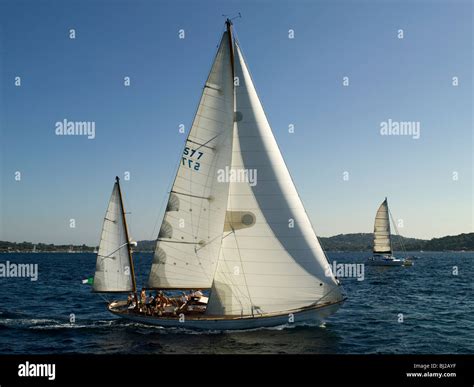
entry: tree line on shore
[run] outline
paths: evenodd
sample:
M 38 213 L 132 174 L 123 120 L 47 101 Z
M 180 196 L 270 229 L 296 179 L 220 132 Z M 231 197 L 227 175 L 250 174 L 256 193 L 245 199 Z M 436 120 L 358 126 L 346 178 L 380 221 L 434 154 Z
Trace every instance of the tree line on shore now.
M 404 250 L 409 251 L 474 251 L 474 233 L 464 233 L 454 236 L 447 236 L 439 238 L 434 238 L 430 240 L 411 238 L 393 235 L 392 238 L 394 251 Z M 373 244 L 373 234 L 369 233 L 357 233 L 353 234 L 340 234 L 335 236 L 319 238 L 322 246 L 327 251 L 371 251 Z M 35 244 L 30 242 L 14 242 L 0 241 L 0 252 L 67 252 L 72 253 L 85 252 L 93 252 L 97 250 L 96 246 L 78 245 L 60 245 L 40 243 Z M 134 250 L 140 252 L 150 252 L 154 251 L 156 241 L 151 240 L 139 241 L 137 246 Z

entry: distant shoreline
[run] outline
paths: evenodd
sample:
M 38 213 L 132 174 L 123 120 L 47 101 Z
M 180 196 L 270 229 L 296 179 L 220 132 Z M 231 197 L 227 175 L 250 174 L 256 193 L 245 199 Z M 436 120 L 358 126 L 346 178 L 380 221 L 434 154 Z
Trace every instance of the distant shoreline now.
M 464 233 L 454 236 L 448 236 L 426 240 L 392 235 L 392 246 L 394 251 L 425 252 L 470 252 L 474 251 L 474 233 Z M 0 241 L 0 253 L 92 253 L 97 252 L 99 246 L 75 245 L 60 245 L 40 243 L 35 244 L 30 242 L 16 242 Z M 373 233 L 355 233 L 353 234 L 341 234 L 329 237 L 318 237 L 324 250 L 330 252 L 371 252 L 373 243 Z M 138 244 L 134 251 L 139 252 L 153 252 L 155 247 L 156 241 L 152 240 L 137 241 Z

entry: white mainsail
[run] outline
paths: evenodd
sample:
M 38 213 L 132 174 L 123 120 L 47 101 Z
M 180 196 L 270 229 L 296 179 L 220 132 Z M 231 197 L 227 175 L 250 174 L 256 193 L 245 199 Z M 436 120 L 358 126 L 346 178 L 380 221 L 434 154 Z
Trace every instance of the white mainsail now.
M 128 247 L 127 234 L 120 194 L 118 182 L 115 182 L 104 219 L 99 249 L 96 264 L 96 270 L 93 283 L 93 291 L 98 292 L 126 292 L 133 291 L 132 269 Z
M 283 159 L 256 92 L 239 47 L 235 43 L 235 74 L 238 84 L 235 88 L 236 107 L 231 169 L 235 171 L 246 170 L 247 176 L 256 171 L 256 184 L 247 181 L 230 183 L 226 218 L 218 264 L 206 313 L 212 315 L 255 315 L 290 311 L 321 303 L 339 301 L 343 299 L 340 289 L 312 227 Z
M 229 183 L 217 181 L 217 172 L 230 164 L 231 156 L 234 103 L 232 71 L 229 34 L 225 32 L 223 36 L 200 100 L 199 106 L 186 142 L 183 154 L 171 192 L 163 221 L 160 230 L 147 287 L 156 288 L 180 289 L 187 288 L 210 288 L 218 259 L 227 204 Z
M 373 252 L 380 254 L 391 254 L 392 250 L 391 246 L 390 231 L 390 222 L 388 206 L 386 197 L 384 201 L 380 206 L 376 214 L 374 228 L 374 245 Z

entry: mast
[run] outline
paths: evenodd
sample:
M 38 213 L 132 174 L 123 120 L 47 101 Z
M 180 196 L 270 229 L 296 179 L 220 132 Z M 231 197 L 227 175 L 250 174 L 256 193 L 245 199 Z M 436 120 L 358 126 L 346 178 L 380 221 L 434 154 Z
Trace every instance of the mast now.
M 235 64 L 234 63 L 234 52 L 233 37 L 232 24 L 231 20 L 227 17 L 225 24 L 226 22 L 226 28 L 228 33 L 230 50 L 230 56 L 232 71 L 232 83 L 234 83 L 235 72 L 234 68 Z
M 393 217 L 391 217 L 390 209 L 389 209 L 387 197 L 385 197 L 385 201 L 387 208 L 389 220 L 388 236 L 390 248 L 390 252 L 392 253 L 393 252 L 392 243 L 391 233 L 390 226 L 390 219 L 393 223 Z
M 124 208 L 122 195 L 119 181 L 120 181 L 119 177 L 117 175 L 116 177 L 116 181 L 118 189 L 120 201 L 121 210 L 125 233 L 127 244 L 128 253 L 130 265 L 133 290 L 133 291 L 137 300 L 136 287 L 136 283 L 135 274 L 132 256 L 132 252 L 130 242 L 125 214 L 125 210 Z

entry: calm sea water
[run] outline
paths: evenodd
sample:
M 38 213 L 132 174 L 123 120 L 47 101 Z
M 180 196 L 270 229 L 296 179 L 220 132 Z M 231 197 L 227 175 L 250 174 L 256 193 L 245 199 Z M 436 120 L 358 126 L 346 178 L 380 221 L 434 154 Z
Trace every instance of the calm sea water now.
M 250 331 L 206 333 L 146 326 L 117 319 L 106 311 L 104 302 L 99 295 L 92 294 L 90 286 L 81 284 L 82 279 L 92 275 L 95 267 L 95 254 L 0 254 L 0 262 L 39 263 L 39 280 L 32 283 L 29 279 L 0 278 L 0 354 L 48 354 L 71 353 L 125 354 L 162 353 L 310 353 L 329 354 L 354 353 L 474 353 L 474 253 L 415 253 L 419 257 L 413 267 L 385 268 L 366 267 L 363 282 L 353 278 L 342 279 L 348 299 L 344 306 L 322 326 L 283 327 Z M 369 253 L 328 253 L 330 259 L 342 263 L 361 263 L 370 254 Z M 137 270 L 142 285 L 152 258 L 152 254 L 135 254 Z M 75 314 L 75 324 L 69 322 L 71 313 Z M 455 265 L 458 269 L 458 275 L 452 275 Z M 402 313 L 404 322 L 399 321 Z

